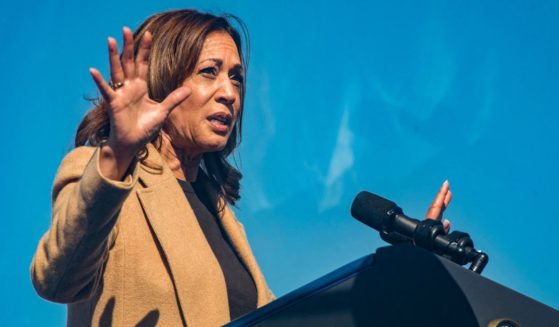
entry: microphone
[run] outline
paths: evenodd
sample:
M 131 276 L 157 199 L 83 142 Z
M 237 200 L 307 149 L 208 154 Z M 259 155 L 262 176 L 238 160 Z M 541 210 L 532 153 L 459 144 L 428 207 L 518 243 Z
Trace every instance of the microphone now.
M 362 191 L 356 197 L 353 202 L 351 209 L 351 215 L 358 220 L 368 226 L 380 232 L 383 239 L 389 243 L 394 244 L 404 242 L 409 242 L 413 240 L 413 236 L 419 222 L 419 220 L 412 218 L 406 216 L 397 204 L 387 199 L 366 191 Z
M 354 200 L 351 209 L 351 215 L 364 224 L 380 232 L 381 238 L 391 244 L 410 242 L 415 245 L 444 256 L 461 265 L 471 262 L 470 270 L 481 273 L 488 261 L 488 256 L 484 253 L 475 249 L 470 236 L 466 233 L 455 231 L 446 236 L 442 222 L 433 219 L 419 220 L 406 216 L 403 211 L 396 203 L 369 192 L 361 191 Z

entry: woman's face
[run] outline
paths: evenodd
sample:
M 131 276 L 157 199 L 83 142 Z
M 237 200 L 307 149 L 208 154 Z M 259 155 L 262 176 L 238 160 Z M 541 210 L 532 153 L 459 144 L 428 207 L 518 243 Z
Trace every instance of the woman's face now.
M 191 157 L 195 157 L 207 152 L 221 151 L 225 146 L 238 118 L 241 102 L 241 90 L 244 77 L 241 62 L 236 44 L 227 32 L 212 32 L 206 38 L 195 68 L 191 76 L 182 83 L 191 89 L 191 95 L 171 112 L 168 118 L 174 128 L 171 138 L 174 146 L 183 150 Z

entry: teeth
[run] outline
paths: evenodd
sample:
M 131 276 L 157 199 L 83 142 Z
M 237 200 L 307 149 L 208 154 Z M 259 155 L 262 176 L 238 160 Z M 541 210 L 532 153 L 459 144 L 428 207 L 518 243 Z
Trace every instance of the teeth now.
M 222 120 L 217 118 L 213 118 L 209 120 L 215 123 L 226 125 L 226 121 L 224 120 Z
M 217 116 L 215 117 L 211 117 L 210 120 L 212 121 L 216 121 L 222 124 L 226 124 L 226 126 L 229 122 L 229 119 L 225 117 Z

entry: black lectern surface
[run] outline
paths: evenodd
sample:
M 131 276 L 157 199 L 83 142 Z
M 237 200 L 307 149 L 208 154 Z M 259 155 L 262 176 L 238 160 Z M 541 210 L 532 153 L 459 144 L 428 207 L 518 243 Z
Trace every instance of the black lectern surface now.
M 559 311 L 545 305 L 470 271 L 444 258 L 408 244 L 378 248 L 376 253 L 355 261 L 263 307 L 232 322 L 225 326 L 373 326 L 491 326 L 514 327 L 513 323 L 500 325 L 495 322 L 509 319 L 521 326 L 550 327 L 559 327 Z

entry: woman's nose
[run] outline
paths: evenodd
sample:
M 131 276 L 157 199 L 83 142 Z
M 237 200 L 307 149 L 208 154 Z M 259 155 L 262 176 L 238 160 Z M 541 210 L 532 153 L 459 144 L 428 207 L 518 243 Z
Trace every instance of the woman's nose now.
M 225 104 L 229 105 L 233 104 L 236 100 L 238 95 L 238 92 L 236 87 L 231 80 L 227 77 L 228 78 L 222 78 L 219 83 L 217 92 L 216 93 L 217 101 Z

